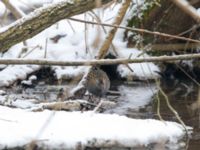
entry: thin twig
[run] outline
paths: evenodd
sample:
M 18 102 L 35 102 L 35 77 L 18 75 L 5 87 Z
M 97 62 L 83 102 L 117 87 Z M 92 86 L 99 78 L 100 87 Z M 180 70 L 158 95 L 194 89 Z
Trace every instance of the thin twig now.
M 161 115 L 160 112 L 160 100 L 158 92 L 156 93 L 157 105 L 157 114 L 160 120 L 163 121 L 164 121 L 164 120 Z
M 91 12 L 94 16 L 96 20 L 99 24 L 100 25 L 101 25 L 102 29 L 103 29 L 104 33 L 108 33 L 107 32 L 104 26 L 100 24 L 102 23 L 102 22 L 100 18 L 99 16 L 98 18 L 98 14 L 97 16 L 94 11 L 91 11 Z M 116 49 L 113 43 L 114 42 L 111 42 L 111 46 L 113 50 L 113 52 L 114 52 L 117 57 L 118 55 L 117 50 Z
M 11 2 L 8 0 L 2 0 L 2 1 L 6 7 L 6 8 L 10 10 L 15 17 L 17 19 L 22 18 L 20 17 L 25 16 L 24 12 L 22 11 L 18 8 Z
M 126 0 L 122 5 L 122 6 L 119 11 L 116 18 L 115 19 L 113 23 L 113 28 L 109 31 L 108 35 L 102 45 L 97 56 L 97 59 L 101 59 L 105 57 L 106 53 L 107 53 L 109 48 L 116 33 L 118 29 L 117 25 L 118 27 L 121 23 L 126 13 L 126 12 L 128 9 L 131 2 L 131 0 Z
M 42 47 L 38 45 L 37 45 L 33 47 L 30 51 L 25 54 L 22 58 L 24 58 L 34 51 L 35 49 L 40 48 Z
M 18 8 L 12 3 L 8 0 L 2 0 L 2 1 L 6 7 L 6 8 L 10 10 L 17 20 L 18 19 L 19 19 L 23 17 L 24 15 L 25 17 L 25 13 Z M 20 58 L 22 54 L 26 52 L 27 50 L 27 48 L 23 48 L 22 48 L 22 50 L 19 55 L 18 57 Z M 25 41 L 23 41 L 23 45 L 26 47 L 27 47 L 27 42 Z
M 189 74 L 180 66 L 179 65 L 175 65 L 187 76 L 188 76 L 188 78 L 192 80 L 196 85 L 200 87 L 200 83 Z
M 171 38 L 178 39 L 182 40 L 187 41 L 198 43 L 200 43 L 200 40 L 197 40 L 193 39 L 180 36 L 168 34 L 167 33 L 155 32 L 149 30 L 136 28 L 126 27 L 124 26 L 114 25 L 103 23 L 101 23 L 101 25 L 109 27 L 114 27 L 123 29 L 127 30 L 141 33 L 145 33 L 155 35 L 166 37 Z M 80 22 L 85 23 L 85 22 L 89 24 L 98 25 L 98 23 L 90 21 L 80 20 L 82 19 L 68 18 L 71 20 Z
M 85 30 L 84 34 L 85 38 L 84 36 L 85 46 L 85 52 L 87 55 L 89 51 L 88 40 L 88 24 L 85 23 L 84 26 Z M 86 12 L 84 15 L 84 18 L 86 21 L 87 17 Z
M 67 20 L 67 22 L 75 35 L 76 32 L 74 28 L 69 20 Z
M 96 15 L 92 10 L 91 12 L 95 17 L 95 18 L 99 24 L 99 26 L 100 24 L 103 30 L 105 34 L 106 32 L 107 34 L 107 32 L 104 26 L 101 25 L 101 21 L 102 22 L 100 18 L 99 19 L 98 15 Z M 111 42 L 111 46 L 113 51 L 116 56 L 120 56 L 119 55 L 117 51 L 116 48 L 113 43 L 114 42 Z M 134 72 L 132 68 L 127 64 L 124 65 L 132 72 Z
M 19 19 L 8 26 L 5 27 L 1 29 L 0 34 L 0 51 L 2 52 L 6 51 L 12 46 L 27 39 L 31 38 L 53 24 L 63 19 L 77 15 L 85 12 L 95 8 L 94 0 L 79 0 L 73 1 L 70 4 L 68 0 L 63 0 L 58 2 L 50 4 L 46 6 L 39 8 L 33 12 L 32 12 L 20 19 Z M 112 0 L 101 0 L 102 4 L 102 5 L 107 3 L 111 1 Z M 57 15 L 51 15 L 53 14 L 49 12 L 54 12 L 52 13 Z
M 97 59 L 101 59 L 105 57 L 108 51 L 114 37 L 116 33 L 118 28 L 117 27 L 113 27 L 109 32 L 106 38 L 103 42 L 100 48 L 96 57 Z M 117 15 L 117 16 L 114 21 L 113 24 L 118 26 L 120 23 L 121 25 L 121 23 L 132 0 L 125 0 L 122 5 Z M 82 79 L 79 83 L 80 83 L 80 84 L 85 82 L 86 79 L 84 75 Z M 84 85 L 78 90 L 84 91 L 85 87 Z M 88 73 L 91 71 L 91 67 L 88 72 L 87 71 L 86 75 L 87 77 Z M 74 93 L 76 93 L 78 92 L 74 90 Z M 126 62 L 125 64 L 127 64 Z
M 38 138 L 43 134 L 45 130 L 49 125 L 55 115 L 56 112 L 54 111 L 50 113 L 48 117 L 48 119 L 47 117 L 44 123 L 40 129 L 37 133 L 35 138 L 31 140 L 27 147 L 28 150 L 33 150 L 36 145 L 36 144 L 35 140 L 36 142 Z
M 46 38 L 45 43 L 45 49 L 44 54 L 44 58 L 47 58 L 47 50 L 48 42 L 48 38 Z
M 200 58 L 200 54 L 184 54 L 184 55 L 166 56 L 152 57 L 144 58 L 140 58 L 128 59 L 124 58 L 116 59 L 106 59 L 94 60 L 96 59 L 90 60 L 78 60 L 71 61 L 73 60 L 67 61 L 61 61 L 46 59 L 4 59 L 0 59 L 0 64 L 15 64 L 22 65 L 26 64 L 35 65 L 45 65 L 64 66 L 81 66 L 100 65 L 107 65 L 122 64 L 135 63 L 154 62 L 169 62 L 167 61 L 173 62 L 171 61 L 185 60 L 198 59 Z
M 101 99 L 100 101 L 96 107 L 95 107 L 93 111 L 94 113 L 98 111 L 98 110 L 102 105 L 103 101 Z
M 157 87 L 158 87 L 161 94 L 163 95 L 167 105 L 170 110 L 175 116 L 179 122 L 180 122 L 183 127 L 185 131 L 187 136 L 189 135 L 185 124 L 180 117 L 178 113 L 172 106 L 169 101 L 168 97 L 165 93 L 160 86 L 160 83 L 156 80 Z

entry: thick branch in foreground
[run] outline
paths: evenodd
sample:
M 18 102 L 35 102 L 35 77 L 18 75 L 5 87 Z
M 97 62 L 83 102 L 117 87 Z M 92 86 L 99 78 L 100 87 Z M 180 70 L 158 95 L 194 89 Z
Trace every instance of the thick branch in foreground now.
M 72 3 L 67 0 L 56 3 L 52 4 L 51 4 L 35 10 L 35 11 L 13 23 L 8 27 L 6 27 L 0 30 L 0 52 L 4 52 L 12 46 L 20 42 L 30 38 L 39 33 L 48 27 L 57 22 L 60 20 L 80 14 L 92 9 L 96 7 L 96 5 L 95 0 L 83 0 L 75 1 Z M 112 0 L 101 0 L 102 4 L 106 4 Z
M 11 64 L 26 65 L 24 64 L 37 65 L 45 65 L 64 66 L 81 66 L 100 65 L 107 65 L 122 64 L 135 63 L 154 62 L 165 62 L 172 61 L 185 60 L 198 59 L 200 58 L 200 54 L 185 54 L 183 55 L 165 56 L 153 57 L 143 58 L 125 59 L 127 58 L 115 59 L 107 59 L 93 60 L 89 60 L 71 61 L 61 61 L 42 59 L 0 59 L 0 64 L 7 64 L 7 65 Z
M 188 1 L 184 0 L 170 0 L 173 2 L 179 7 L 186 13 L 189 15 L 195 20 L 199 23 L 200 23 L 200 17 L 199 13 L 198 13 L 196 8 L 195 8 L 191 5 L 190 5 Z

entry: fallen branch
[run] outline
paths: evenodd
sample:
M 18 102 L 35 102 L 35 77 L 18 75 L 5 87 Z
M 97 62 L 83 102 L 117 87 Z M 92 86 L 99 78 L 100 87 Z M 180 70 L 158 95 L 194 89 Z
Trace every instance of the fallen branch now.
M 0 30 L 0 52 L 4 52 L 12 46 L 18 43 L 27 39 L 31 38 L 45 29 L 49 27 L 53 24 L 63 19 L 77 15 L 83 13 L 96 7 L 96 5 L 95 0 L 82 0 L 72 1 L 65 0 L 57 3 L 50 4 L 41 8 L 36 9 L 35 11 L 11 24 L 11 25 L 5 27 Z M 101 4 L 105 4 L 111 1 L 112 0 L 101 0 Z
M 42 111 L 45 109 L 53 110 L 57 111 L 61 110 L 70 111 L 74 111 L 89 110 L 93 110 L 95 108 L 99 109 L 99 108 L 106 109 L 113 108 L 116 104 L 115 102 L 107 101 L 103 101 L 102 99 L 101 104 L 101 106 L 97 106 L 99 107 L 97 108 L 96 104 L 91 103 L 85 100 L 77 99 L 75 100 L 71 100 L 60 102 L 54 102 L 44 103 L 38 104 L 38 106 L 32 108 L 31 110 L 35 112 Z
M 88 102 L 84 100 L 76 100 L 72 101 L 69 101 L 59 102 L 43 103 L 38 105 L 38 107 L 32 108 L 32 111 L 43 111 L 44 109 L 57 110 L 73 111 L 80 111 L 85 108 L 88 107 L 95 107 L 95 105 L 93 105 Z
M 116 59 L 109 59 L 91 60 L 85 60 L 75 61 L 77 60 L 71 61 L 61 61 L 42 59 L 0 59 L 0 64 L 5 64 L 10 65 L 8 64 L 23 65 L 27 64 L 32 65 L 45 65 L 64 66 L 81 66 L 100 65 L 107 65 L 122 64 L 135 63 L 154 62 L 163 62 L 172 61 L 185 60 L 198 59 L 200 58 L 200 54 L 185 54 L 183 55 L 165 56 L 154 57 L 140 58 L 128 59 L 124 58 Z

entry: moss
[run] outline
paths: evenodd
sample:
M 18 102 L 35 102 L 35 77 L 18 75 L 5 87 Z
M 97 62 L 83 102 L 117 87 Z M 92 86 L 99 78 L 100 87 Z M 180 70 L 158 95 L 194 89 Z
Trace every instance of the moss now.
M 149 13 L 154 9 L 159 6 L 160 2 L 160 0 L 145 0 L 142 6 L 138 9 L 135 9 L 131 12 L 133 13 L 132 17 L 128 20 L 128 25 L 126 26 L 131 27 L 141 28 L 142 24 L 147 20 L 148 20 L 149 16 Z M 130 34 L 127 33 L 130 31 L 126 31 L 124 37 L 125 40 L 128 40 L 129 44 L 130 42 L 134 42 L 135 40 L 134 36 L 136 36 L 139 34 L 134 32 Z M 148 43 L 153 41 L 153 37 L 145 37 L 145 39 L 143 39 L 144 43 Z M 137 11 L 140 9 L 140 12 Z

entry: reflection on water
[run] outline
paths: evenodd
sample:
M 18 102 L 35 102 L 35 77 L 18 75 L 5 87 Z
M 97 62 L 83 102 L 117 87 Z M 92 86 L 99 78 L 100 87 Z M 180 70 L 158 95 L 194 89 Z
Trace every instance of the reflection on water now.
M 152 103 L 152 99 L 153 95 L 157 92 L 156 85 L 153 83 L 147 85 L 146 83 L 138 83 L 140 82 L 129 85 L 124 84 L 118 86 L 118 90 L 121 95 L 117 100 L 118 102 L 118 106 L 106 112 L 112 113 L 116 113 L 122 115 L 124 115 L 135 118 L 143 118 L 147 115 L 149 114 L 150 111 L 142 111 L 145 110 L 152 109 L 146 105 L 148 105 L 151 106 L 148 104 Z M 148 116 L 146 117 L 149 118 Z
M 185 124 L 194 128 L 192 137 L 189 142 L 188 150 L 196 150 L 200 149 L 200 89 L 197 84 L 189 80 L 174 80 L 170 81 L 165 81 L 161 82 L 161 87 L 165 93 L 168 97 L 171 104 L 177 111 L 182 119 L 185 123 Z M 113 89 L 117 89 L 121 95 L 116 98 L 117 103 L 117 107 L 105 111 L 105 113 L 116 113 L 121 115 L 125 115 L 134 118 L 138 118 L 147 119 L 154 118 L 158 119 L 157 112 L 156 114 L 157 109 L 156 94 L 158 90 L 155 83 L 148 83 L 134 82 L 128 84 L 124 83 L 116 84 L 114 85 Z M 55 86 L 37 86 L 37 88 L 32 88 L 24 90 L 26 91 L 20 92 L 18 90 L 14 96 L 20 100 L 20 98 L 28 96 L 34 97 L 34 99 L 47 99 L 50 101 L 55 100 L 57 92 L 56 89 L 59 89 L 57 85 Z M 178 122 L 174 115 L 169 109 L 166 104 L 166 102 L 163 96 L 159 94 L 161 104 L 160 105 L 161 116 L 168 121 L 174 121 Z M 148 150 L 158 150 L 165 149 L 172 150 L 176 149 L 177 150 L 181 149 L 182 150 L 184 146 L 184 142 L 179 142 L 178 145 L 166 145 L 162 143 L 150 145 L 148 145 Z M 12 90 L 9 92 L 11 97 L 13 92 Z M 29 102 L 27 105 L 30 106 Z
M 187 126 L 190 126 L 194 128 L 192 137 L 189 142 L 188 150 L 196 150 L 200 149 L 200 88 L 195 83 L 190 80 L 182 80 L 176 81 L 161 81 L 161 87 L 165 93 L 168 97 L 171 104 L 179 114 L 181 118 Z M 157 111 L 157 103 L 155 93 L 157 93 L 158 89 L 155 84 L 151 83 L 150 84 L 144 83 L 135 83 L 130 85 L 118 85 L 118 89 L 121 95 L 118 99 L 118 103 L 117 107 L 107 111 L 106 112 L 119 114 L 124 115 L 135 118 L 158 118 L 156 111 Z M 170 121 L 174 121 L 179 122 L 174 115 L 169 109 L 166 104 L 164 97 L 159 93 L 160 103 L 160 107 L 161 115 L 164 120 Z M 184 149 L 178 147 L 174 145 L 171 145 L 166 148 L 166 144 L 164 149 L 168 149 L 172 150 L 177 149 Z M 179 145 L 184 144 L 180 142 Z M 149 148 L 154 150 L 155 148 Z
M 171 104 L 177 111 L 186 125 L 190 126 L 194 128 L 192 137 L 190 141 L 189 140 L 189 145 L 188 150 L 195 150 L 200 149 L 200 89 L 198 85 L 190 80 L 181 80 L 174 83 L 172 82 L 164 82 L 162 83 L 162 87 L 166 94 L 167 94 Z M 177 121 L 176 119 L 169 110 L 166 106 L 163 97 L 161 97 L 162 102 L 161 109 L 162 115 L 164 119 L 170 120 Z

